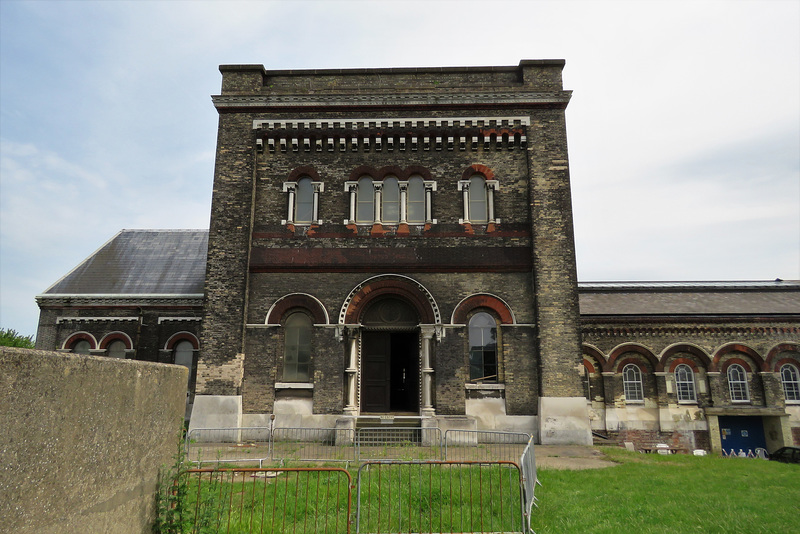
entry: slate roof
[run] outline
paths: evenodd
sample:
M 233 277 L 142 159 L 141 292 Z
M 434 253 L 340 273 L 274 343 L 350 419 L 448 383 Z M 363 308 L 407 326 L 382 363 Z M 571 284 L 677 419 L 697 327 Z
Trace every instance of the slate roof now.
M 699 315 L 711 316 L 730 315 L 800 315 L 800 281 L 787 281 L 777 280 L 773 282 L 760 281 L 754 282 L 623 282 L 579 283 L 579 294 L 581 316 L 676 316 Z
M 203 293 L 208 239 L 208 230 L 122 230 L 75 268 L 44 292 L 42 296 L 67 295 L 195 295 Z

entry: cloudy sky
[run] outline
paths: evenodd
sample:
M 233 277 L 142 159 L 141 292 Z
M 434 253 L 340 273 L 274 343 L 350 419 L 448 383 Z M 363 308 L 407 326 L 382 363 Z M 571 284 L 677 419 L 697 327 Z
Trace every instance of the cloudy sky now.
M 796 0 L 726 1 L 522 2 L 481 1 L 373 2 L 29 1 L 0 0 L 0 326 L 35 335 L 38 313 L 34 298 L 123 228 L 208 228 L 217 117 L 209 96 L 220 92 L 219 64 L 256 63 L 271 69 L 499 65 L 517 65 L 520 59 L 564 58 L 564 87 L 575 91 L 567 112 L 579 280 L 743 280 L 800 279 L 800 3 Z

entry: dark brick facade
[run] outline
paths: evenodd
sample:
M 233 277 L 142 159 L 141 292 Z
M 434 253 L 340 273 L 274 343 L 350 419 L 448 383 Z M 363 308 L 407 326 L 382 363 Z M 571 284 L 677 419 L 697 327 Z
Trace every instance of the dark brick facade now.
M 220 117 L 207 269 L 203 346 L 198 393 L 242 396 L 245 413 L 270 413 L 280 395 L 301 396 L 312 392 L 314 414 L 341 414 L 347 406 L 347 372 L 353 334 L 343 328 L 368 310 L 372 292 L 382 298 L 393 296 L 414 306 L 420 323 L 437 329 L 430 343 L 431 402 L 438 415 L 464 415 L 470 351 L 466 323 L 451 321 L 458 306 L 461 321 L 483 309 L 498 320 L 500 372 L 508 415 L 536 415 L 539 396 L 580 397 L 580 342 L 564 110 L 571 94 L 561 87 L 562 61 L 524 61 L 518 67 L 320 71 L 265 71 L 261 66 L 222 66 L 222 94 L 214 98 Z M 347 188 L 366 173 L 378 182 L 391 175 L 403 181 L 416 174 L 430 183 L 428 220 L 423 224 L 385 223 L 357 224 L 351 218 L 353 197 Z M 284 338 L 279 316 L 268 317 L 277 302 L 290 302 L 293 294 L 307 294 L 320 303 L 328 317 L 327 324 L 314 323 L 311 389 L 283 391 L 274 384 L 281 381 Z M 322 185 L 313 222 L 300 225 L 288 220 L 289 198 L 286 185 L 303 175 Z M 465 220 L 465 183 L 477 174 L 492 182 L 489 221 L 478 224 Z M 499 304 L 485 308 L 479 295 L 488 295 Z M 404 285 L 418 284 L 421 290 L 403 290 Z M 361 296 L 350 293 L 366 283 Z M 293 311 L 282 305 L 281 314 Z

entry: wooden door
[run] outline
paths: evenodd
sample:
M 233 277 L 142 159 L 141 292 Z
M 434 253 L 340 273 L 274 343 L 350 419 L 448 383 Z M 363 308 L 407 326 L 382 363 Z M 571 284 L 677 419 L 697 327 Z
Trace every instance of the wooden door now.
M 367 412 L 387 413 L 390 409 L 391 377 L 390 356 L 390 334 L 383 332 L 362 332 L 362 364 L 361 411 Z

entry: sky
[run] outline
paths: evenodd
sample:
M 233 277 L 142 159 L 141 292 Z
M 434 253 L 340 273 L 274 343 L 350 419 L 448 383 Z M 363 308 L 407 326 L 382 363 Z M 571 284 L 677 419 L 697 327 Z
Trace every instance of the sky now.
M 800 0 L 722 1 L 425 1 L 287 1 L 283 2 L 161 1 L 0 1 L 0 327 L 35 336 L 38 315 L 35 298 L 123 228 L 208 228 L 217 122 L 210 95 L 220 93 L 219 64 L 261 64 L 270 69 L 517 65 L 521 59 L 565 59 L 564 87 L 574 92 L 566 113 L 579 281 L 800 280 Z

